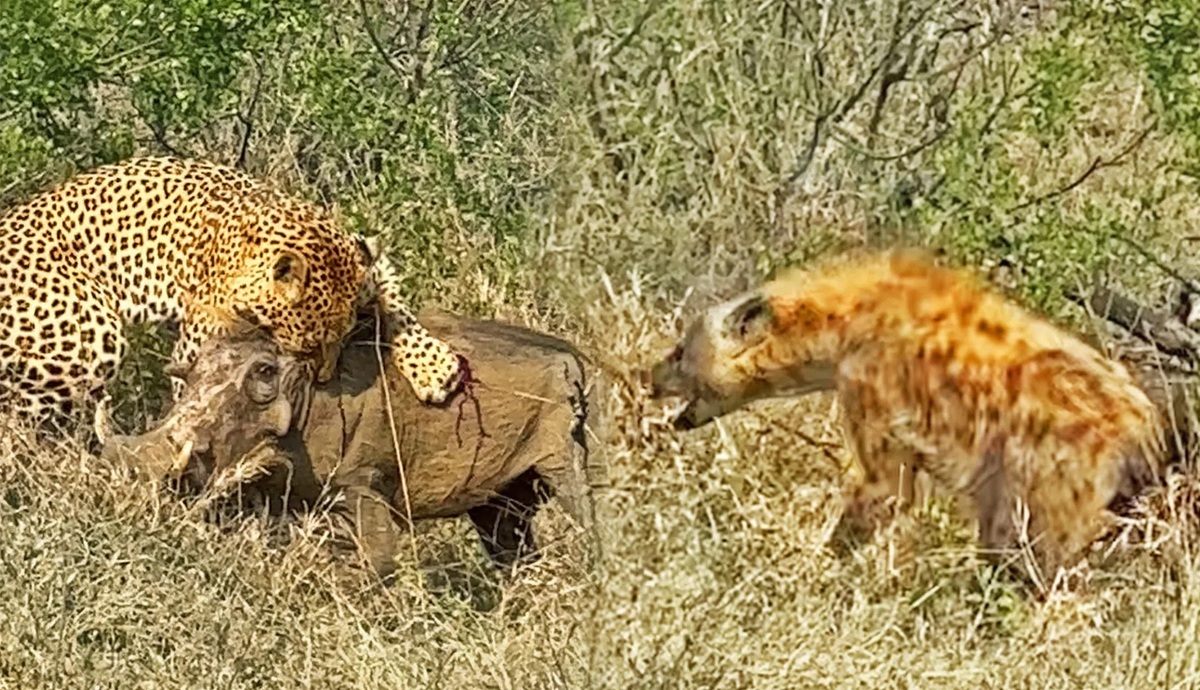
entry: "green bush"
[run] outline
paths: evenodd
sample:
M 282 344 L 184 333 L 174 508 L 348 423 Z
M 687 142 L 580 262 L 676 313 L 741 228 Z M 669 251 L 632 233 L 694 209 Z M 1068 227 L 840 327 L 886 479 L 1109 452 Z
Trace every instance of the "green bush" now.
M 350 226 L 370 234 L 384 233 L 402 260 L 415 292 L 428 290 L 466 266 L 500 259 L 513 269 L 511 246 L 529 235 L 528 203 L 546 188 L 545 138 L 552 129 L 546 112 L 553 98 L 554 10 L 546 3 L 506 1 L 470 3 L 456 8 L 430 3 L 288 0 L 193 0 L 182 2 L 62 0 L 51 3 L 15 0 L 0 5 L 0 142 L 0 192 L 11 202 L 79 170 L 141 153 L 200 156 L 238 165 L 342 211 Z

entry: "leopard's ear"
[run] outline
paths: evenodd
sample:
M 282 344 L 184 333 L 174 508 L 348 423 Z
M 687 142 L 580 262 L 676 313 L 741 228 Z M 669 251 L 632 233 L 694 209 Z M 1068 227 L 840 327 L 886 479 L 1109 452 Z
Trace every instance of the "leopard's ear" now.
M 274 287 L 291 305 L 297 302 L 304 296 L 308 278 L 308 261 L 299 253 L 289 249 L 284 249 L 278 254 L 272 267 L 272 279 Z

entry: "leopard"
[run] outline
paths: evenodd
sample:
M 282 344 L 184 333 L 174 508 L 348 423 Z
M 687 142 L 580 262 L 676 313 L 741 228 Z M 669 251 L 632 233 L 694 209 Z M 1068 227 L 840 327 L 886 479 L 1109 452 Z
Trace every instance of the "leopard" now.
M 966 268 L 954 267 L 925 249 L 903 248 L 845 253 L 780 272 L 777 277 L 703 312 L 647 373 L 653 398 L 682 399 L 671 424 L 681 430 L 700 428 L 755 401 L 829 391 L 834 394 L 856 479 L 843 486 L 841 534 L 870 534 L 910 513 L 918 478 L 927 477 L 976 527 L 981 556 L 1045 590 L 1071 573 L 1086 572 L 1088 548 L 1111 529 L 1122 505 L 1162 478 L 1166 440 L 1162 414 L 1129 370 L 1074 334 L 999 292 Z
M 380 239 L 344 231 L 334 214 L 238 168 L 206 160 L 166 156 L 143 156 L 105 165 L 81 173 L 0 213 L 0 251 L 7 257 L 0 265 L 0 399 L 17 415 L 50 424 L 67 421 L 101 396 L 130 348 L 126 330 L 131 324 L 165 324 L 177 332 L 167 367 L 174 399 L 181 397 L 184 376 L 205 340 L 248 323 L 268 331 L 283 350 L 304 357 L 321 383 L 331 378 L 345 337 L 361 311 L 374 307 L 392 324 L 386 352 L 425 404 L 441 403 L 462 383 L 467 364 L 449 345 L 427 333 L 407 307 L 400 273 L 381 249 Z

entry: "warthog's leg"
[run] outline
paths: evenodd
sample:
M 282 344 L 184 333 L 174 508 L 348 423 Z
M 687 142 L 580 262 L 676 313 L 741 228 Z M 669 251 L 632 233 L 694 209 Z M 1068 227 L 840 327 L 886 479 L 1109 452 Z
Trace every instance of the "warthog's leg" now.
M 400 531 L 394 517 L 391 503 L 387 497 L 367 482 L 352 481 L 357 477 L 343 477 L 339 482 L 343 499 L 341 509 L 352 525 L 353 535 L 367 564 L 383 579 L 389 578 L 395 570 L 395 556 L 398 550 Z
M 591 454 L 597 451 L 596 446 L 586 435 L 586 407 L 581 411 L 574 400 L 571 406 L 562 406 L 547 414 L 539 426 L 537 437 L 531 447 L 554 450 L 533 464 L 538 474 L 545 482 L 562 507 L 579 526 L 589 533 L 593 531 L 595 524 L 595 517 L 589 469 L 596 460 Z
M 486 504 L 470 510 L 469 515 L 490 557 L 499 564 L 508 565 L 525 556 L 535 556 L 537 548 L 530 522 L 541 504 L 549 497 L 549 493 L 535 470 L 528 470 L 508 485 L 495 497 Z

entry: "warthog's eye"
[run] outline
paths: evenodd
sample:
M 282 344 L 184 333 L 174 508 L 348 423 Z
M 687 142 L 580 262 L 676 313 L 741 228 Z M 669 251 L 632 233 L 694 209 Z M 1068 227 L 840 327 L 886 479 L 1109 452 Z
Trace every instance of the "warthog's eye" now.
M 256 380 L 266 382 L 274 380 L 278 373 L 278 367 L 272 363 L 266 362 L 257 362 L 252 369 L 252 375 Z
M 277 364 L 271 361 L 260 360 L 251 364 L 245 375 L 242 385 L 245 394 L 257 404 L 267 404 L 273 402 L 278 395 L 278 384 L 279 368 Z

